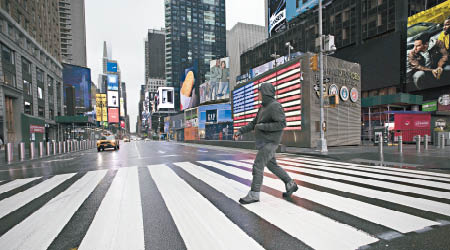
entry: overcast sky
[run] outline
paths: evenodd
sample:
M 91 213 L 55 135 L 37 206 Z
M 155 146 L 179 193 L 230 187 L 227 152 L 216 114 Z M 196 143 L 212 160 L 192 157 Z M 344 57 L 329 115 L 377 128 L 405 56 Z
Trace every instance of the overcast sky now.
M 92 80 L 97 85 L 98 76 L 102 71 L 102 63 L 103 41 L 107 41 L 108 45 L 112 47 L 112 59 L 117 60 L 121 69 L 122 79 L 127 85 L 128 112 L 130 116 L 130 122 L 131 132 L 135 131 L 136 118 L 138 113 L 138 106 L 140 85 L 144 84 L 145 75 L 144 64 L 145 66 L 144 53 L 144 41 L 148 29 L 159 29 L 164 27 L 164 0 L 85 0 L 86 18 L 87 52 L 87 58 L 88 66 L 91 70 Z M 264 0 L 226 0 L 226 25 L 228 31 L 238 22 L 262 25 L 264 26 Z

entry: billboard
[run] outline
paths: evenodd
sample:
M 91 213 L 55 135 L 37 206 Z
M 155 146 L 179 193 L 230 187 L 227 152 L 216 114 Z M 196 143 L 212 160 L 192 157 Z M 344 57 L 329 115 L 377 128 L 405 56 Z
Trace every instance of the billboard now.
M 185 69 L 181 76 L 180 83 L 180 110 L 182 110 L 195 107 L 199 105 L 199 89 L 197 81 L 198 77 L 198 65 L 197 61 L 194 61 L 194 65 L 192 67 Z
M 229 57 L 213 60 L 210 61 L 210 71 L 209 73 L 210 77 L 209 81 L 206 82 L 201 85 L 199 91 L 200 99 L 200 103 L 211 102 L 229 99 L 230 90 L 229 83 L 230 68 L 229 61 Z
M 106 94 L 96 94 L 96 111 L 97 121 L 102 122 L 102 121 L 106 122 L 107 120 L 107 99 Z
M 113 107 L 118 108 L 119 106 L 119 98 L 118 91 L 109 91 L 107 92 L 108 96 L 108 107 Z
M 118 79 L 118 75 L 107 75 L 107 90 L 109 90 L 118 91 L 119 87 Z
M 108 122 L 111 123 L 119 123 L 119 109 L 117 108 L 108 108 Z
M 269 31 L 269 36 L 272 36 L 276 34 L 285 30 L 286 30 L 286 0 L 269 0 L 268 20 L 269 28 L 268 33 Z
M 286 19 L 288 22 L 295 18 L 297 16 L 305 12 L 314 8 L 319 4 L 319 0 L 292 0 L 288 0 L 286 4 Z
M 117 62 L 107 62 L 107 72 L 118 72 L 118 67 Z
M 161 109 L 173 109 L 175 108 L 174 97 L 174 88 L 172 87 L 159 87 L 158 90 L 158 104 L 157 106 L 158 110 Z
M 287 126 L 284 130 L 301 130 L 302 120 L 302 102 L 301 100 L 302 90 L 300 81 L 302 76 L 300 65 L 300 61 L 270 74 L 256 81 L 249 82 L 233 90 L 232 94 L 233 114 L 233 126 L 235 130 L 246 125 L 255 118 L 262 103 L 258 99 L 259 91 L 258 89 L 261 83 L 266 82 L 272 82 L 276 90 L 276 98 L 278 102 L 280 102 L 284 110 L 286 116 Z
M 450 86 L 450 63 L 448 59 L 448 54 L 450 50 L 449 44 L 450 28 L 450 0 L 435 6 L 425 6 L 429 9 L 424 10 L 408 17 L 407 37 L 406 46 L 407 51 L 406 74 L 406 90 L 410 92 L 445 86 Z
M 64 88 L 73 87 L 75 91 L 75 108 L 79 109 L 83 109 L 87 111 L 91 110 L 92 106 L 91 95 L 91 69 L 68 64 L 63 64 L 63 78 Z M 66 91 L 64 91 L 64 99 L 66 99 Z
M 121 96 L 120 101 L 120 117 L 125 117 L 125 107 L 124 100 Z

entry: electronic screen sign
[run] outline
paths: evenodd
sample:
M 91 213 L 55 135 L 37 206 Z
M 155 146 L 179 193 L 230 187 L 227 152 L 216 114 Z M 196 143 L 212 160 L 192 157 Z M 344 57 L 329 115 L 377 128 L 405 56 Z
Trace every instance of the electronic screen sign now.
M 258 98 L 259 88 L 260 84 L 264 82 L 272 82 L 276 90 L 276 98 L 278 102 L 280 102 L 284 110 L 286 116 L 287 126 L 284 130 L 301 130 L 302 121 L 301 114 L 301 85 L 300 81 L 301 77 L 300 63 L 294 64 L 279 70 L 256 81 L 250 82 L 237 88 L 232 92 L 233 114 L 233 126 L 235 130 L 246 125 L 256 117 L 261 104 Z

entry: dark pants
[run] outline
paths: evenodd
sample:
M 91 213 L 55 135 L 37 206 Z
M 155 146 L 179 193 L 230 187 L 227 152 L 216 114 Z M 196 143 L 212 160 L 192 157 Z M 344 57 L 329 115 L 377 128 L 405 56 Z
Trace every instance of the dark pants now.
M 269 170 L 279 178 L 285 183 L 288 183 L 291 179 L 284 169 L 277 165 L 275 157 L 275 152 L 279 145 L 272 143 L 268 143 L 261 148 L 260 148 L 257 154 L 253 165 L 253 169 L 252 174 L 253 174 L 253 178 L 251 186 L 251 191 L 260 192 L 261 186 L 263 181 L 264 173 L 264 167 L 267 166 Z

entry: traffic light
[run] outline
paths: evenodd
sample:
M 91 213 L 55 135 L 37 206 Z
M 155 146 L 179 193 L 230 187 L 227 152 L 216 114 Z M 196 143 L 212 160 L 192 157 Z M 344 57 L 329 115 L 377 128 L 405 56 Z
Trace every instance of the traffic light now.
M 328 100 L 330 109 L 331 108 L 335 108 L 339 103 L 339 98 L 337 94 L 332 94 L 334 95 L 328 95 Z
M 310 67 L 312 71 L 316 71 L 320 70 L 318 68 L 318 57 L 316 54 L 310 57 Z

